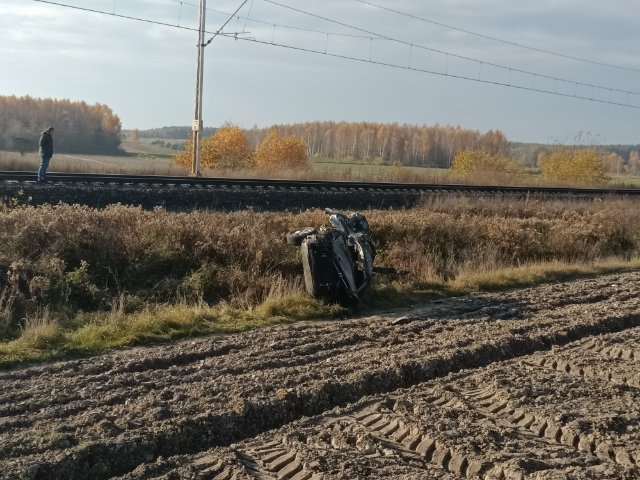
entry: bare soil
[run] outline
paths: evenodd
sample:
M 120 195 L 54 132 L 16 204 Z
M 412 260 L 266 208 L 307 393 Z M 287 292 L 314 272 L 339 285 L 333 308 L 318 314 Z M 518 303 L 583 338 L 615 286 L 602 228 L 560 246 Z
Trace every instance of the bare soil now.
M 632 479 L 640 477 L 640 271 L 494 294 L 480 294 L 441 301 L 405 312 L 358 319 L 269 328 L 237 335 L 211 337 L 157 347 L 122 350 L 91 358 L 0 372 L 0 478 L 243 479 L 431 479 Z

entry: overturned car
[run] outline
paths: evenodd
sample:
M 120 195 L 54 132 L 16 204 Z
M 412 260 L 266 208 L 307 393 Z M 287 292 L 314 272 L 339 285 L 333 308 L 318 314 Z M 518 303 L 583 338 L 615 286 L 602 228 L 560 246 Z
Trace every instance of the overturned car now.
M 318 229 L 310 227 L 291 232 L 286 235 L 287 244 L 301 247 L 305 287 L 308 293 L 314 297 L 332 303 L 339 303 L 346 306 L 355 306 L 366 289 L 371 285 L 374 268 L 375 249 L 370 236 L 368 223 L 364 215 L 356 213 L 349 216 L 333 209 L 324 209 L 329 216 L 330 226 Z

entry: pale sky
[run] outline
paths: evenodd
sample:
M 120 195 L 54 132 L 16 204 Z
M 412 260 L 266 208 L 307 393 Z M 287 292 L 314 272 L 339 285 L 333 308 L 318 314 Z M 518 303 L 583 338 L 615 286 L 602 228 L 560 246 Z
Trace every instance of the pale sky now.
M 509 140 L 551 143 L 573 141 L 577 138 L 599 143 L 640 143 L 640 108 L 630 108 L 414 71 L 421 69 L 485 80 L 640 106 L 640 3 L 636 0 L 429 0 L 366 0 L 371 3 L 460 29 L 453 29 L 405 16 L 353 0 L 272 0 L 317 16 L 311 16 L 262 0 L 249 0 L 223 31 L 236 34 L 245 40 L 217 37 L 205 50 L 203 113 L 205 126 L 217 126 L 228 121 L 247 127 L 318 120 L 387 122 L 452 125 L 483 131 L 499 128 Z M 191 124 L 194 115 L 197 32 L 27 0 L 0 0 L 0 95 L 21 95 L 105 103 L 120 117 L 124 129 Z M 199 0 L 58 0 L 63 4 L 197 29 Z M 207 0 L 207 31 L 216 32 L 243 0 Z M 538 49 L 618 67 L 614 68 L 552 55 L 464 33 L 461 29 Z M 279 44 L 365 60 L 358 61 L 253 42 L 246 39 Z M 395 65 L 401 68 L 372 64 L 369 60 Z M 580 84 L 598 85 L 605 89 L 593 89 Z M 543 74 L 560 80 L 544 79 Z

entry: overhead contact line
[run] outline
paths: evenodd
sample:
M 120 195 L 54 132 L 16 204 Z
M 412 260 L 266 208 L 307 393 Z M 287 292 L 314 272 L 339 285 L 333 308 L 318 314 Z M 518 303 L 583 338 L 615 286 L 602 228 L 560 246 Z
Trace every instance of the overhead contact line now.
M 632 98 L 640 96 L 640 92 L 615 88 L 571 80 L 537 73 L 484 61 L 451 53 L 401 40 L 374 32 L 270 0 L 263 0 L 268 3 L 368 34 L 364 37 L 370 40 L 388 40 L 408 46 L 411 52 L 414 48 L 430 51 L 444 55 L 446 59 L 450 57 L 477 63 L 479 67 L 477 76 L 459 75 L 448 71 L 448 61 L 443 71 L 412 66 L 410 57 L 408 65 L 394 64 L 373 59 L 371 52 L 369 58 L 356 57 L 334 53 L 327 51 L 325 46 L 325 51 L 277 43 L 273 40 L 267 41 L 244 37 L 238 34 L 210 32 L 224 37 L 305 52 L 319 54 L 341 59 L 440 76 L 517 89 L 524 91 L 535 92 L 636 109 L 640 109 L 640 104 L 634 104 Z M 49 0 L 32 0 L 37 2 L 116 17 L 187 30 L 195 31 L 198 29 L 158 21 L 70 5 Z M 499 81 L 482 78 L 482 66 L 488 66 L 501 69 L 508 73 L 508 80 Z M 513 82 L 511 77 L 512 73 L 528 75 L 532 81 L 531 85 L 518 84 Z M 536 79 L 542 79 L 554 81 L 554 89 L 547 89 L 536 86 Z M 559 85 L 574 86 L 573 94 L 558 89 Z M 578 86 L 590 89 L 590 95 L 578 93 Z M 616 101 L 613 97 L 614 93 L 626 96 L 626 101 Z M 608 99 L 596 97 L 596 90 L 604 94 L 608 93 Z M 342 35 L 326 32 L 325 36 L 334 35 Z M 274 28 L 274 33 L 278 25 L 270 23 Z
M 464 33 L 470 35 L 521 48 L 536 52 L 555 56 L 571 60 L 614 69 L 640 73 L 640 69 L 591 60 L 545 49 L 539 48 L 508 40 L 472 31 L 458 27 L 439 22 L 413 14 L 387 7 L 365 0 L 353 0 L 355 1 L 382 10 L 417 20 Z

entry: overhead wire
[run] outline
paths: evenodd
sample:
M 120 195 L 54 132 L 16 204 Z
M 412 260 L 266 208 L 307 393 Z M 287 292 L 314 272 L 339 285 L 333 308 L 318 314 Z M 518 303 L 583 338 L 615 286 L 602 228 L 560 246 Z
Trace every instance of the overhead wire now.
M 579 57 L 566 54 L 550 50 L 534 47 L 529 45 L 499 38 L 439 22 L 395 9 L 387 7 L 365 0 L 353 0 L 359 3 L 365 4 L 379 9 L 424 22 L 450 29 L 474 36 L 517 47 L 537 52 L 572 60 L 610 68 L 640 73 L 640 69 L 607 63 Z
M 250 5 L 249 10 L 246 17 L 245 18 L 244 28 L 242 29 L 246 30 L 247 24 L 253 8 L 254 0 L 251 0 L 251 4 Z
M 293 30 L 332 36 L 338 37 L 361 38 L 371 39 L 370 36 L 325 31 L 282 24 L 270 22 L 250 17 L 251 7 L 248 16 L 237 16 L 238 19 L 245 20 L 245 30 L 246 28 L 246 22 L 250 22 L 258 24 L 266 25 L 270 27 L 289 29 Z M 212 12 L 228 17 L 231 13 L 208 7 L 205 10 Z M 169 0 L 171 1 L 195 8 L 199 8 L 200 7 L 196 4 L 179 0 Z
M 357 61 L 359 62 L 428 74 L 436 75 L 481 83 L 513 88 L 528 91 L 549 94 L 558 96 L 590 101 L 599 103 L 608 104 L 636 109 L 640 109 L 640 105 L 635 105 L 629 102 L 624 103 L 580 95 L 576 93 L 572 94 L 515 84 L 483 79 L 479 78 L 436 71 L 407 66 L 398 65 L 376 60 L 356 57 L 306 48 L 283 44 L 259 40 L 254 38 L 245 38 L 239 37 L 238 40 L 273 46 L 310 53 L 318 54 L 341 59 Z M 231 34 L 220 35 L 233 38 Z M 640 95 L 636 93 L 627 92 L 631 95 Z M 603 90 L 609 91 L 609 88 Z
M 520 73 L 540 78 L 568 83 L 591 88 L 596 88 L 605 91 L 610 91 L 628 94 L 640 95 L 640 92 L 614 88 L 610 87 L 571 80 L 560 77 L 557 77 L 506 66 L 483 60 L 456 54 L 442 50 L 402 40 L 378 33 L 317 14 L 299 9 L 294 7 L 271 0 L 262 0 L 265 2 L 309 16 L 319 19 L 371 35 L 375 35 L 387 40 L 411 47 L 430 51 L 442 54 L 447 56 L 477 63 L 481 66 L 485 65 L 503 69 L 506 71 Z
M 217 35 L 221 33 L 225 26 L 231 21 L 247 2 L 249 0 L 244 0 L 241 4 L 235 11 L 225 22 L 213 35 L 203 46 L 207 46 L 214 40 Z
M 511 82 L 508 83 L 468 76 L 413 67 L 411 65 L 405 66 L 376 60 L 356 57 L 318 50 L 290 45 L 244 37 L 219 31 L 215 33 L 222 37 L 265 45 L 276 46 L 282 48 L 359 62 L 434 75 L 460 79 L 479 83 L 495 85 L 571 98 L 631 108 L 640 110 L 640 106 L 629 102 L 629 95 L 636 96 L 640 93 L 604 87 L 596 86 L 569 80 L 562 80 L 567 83 L 576 85 L 588 86 L 611 92 L 615 91 L 627 94 L 627 103 L 623 103 L 594 97 L 593 92 L 591 97 L 580 95 L 575 92 L 571 94 L 557 91 L 519 85 Z M 88 12 L 102 14 L 137 21 L 193 31 L 198 31 L 197 28 L 188 27 L 137 17 L 60 3 L 49 0 L 31 0 L 33 1 Z M 300 12 L 314 16 L 318 15 L 299 10 Z M 270 0 L 263 0 L 269 3 L 279 4 Z M 357 27 L 348 27 L 366 31 Z M 546 77 L 553 79 L 560 80 L 555 77 Z M 502 67 L 511 70 L 518 71 L 507 67 Z M 391 39 L 390 37 L 382 36 L 386 39 Z M 489 65 L 487 62 L 481 62 Z
M 175 28 L 192 31 L 198 31 L 197 27 L 189 27 L 180 25 L 181 17 L 179 19 L 177 24 L 154 20 L 112 12 L 73 5 L 66 4 L 50 0 L 32 0 L 33 2 L 48 4 L 65 8 L 73 9 L 91 13 L 96 13 L 129 20 L 138 21 L 146 23 Z M 321 34 L 322 35 L 337 36 L 341 36 L 353 38 L 371 38 L 370 36 L 366 36 L 316 30 L 269 22 L 248 18 L 250 22 L 262 24 L 277 28 L 283 28 Z M 232 15 L 222 11 L 207 8 L 207 11 L 212 11 L 227 16 Z M 192 6 L 198 6 L 187 2 L 183 2 L 179 0 L 172 0 L 180 4 Z M 206 33 L 215 33 L 207 31 Z M 243 19 L 246 17 L 239 17 Z
M 198 28 L 189 27 L 185 27 L 178 24 L 174 24 L 148 19 L 105 11 L 65 4 L 48 0 L 32 0 L 33 2 L 48 4 L 61 7 L 78 10 L 86 12 L 95 13 L 131 20 L 152 24 L 170 27 L 194 31 L 198 31 Z

